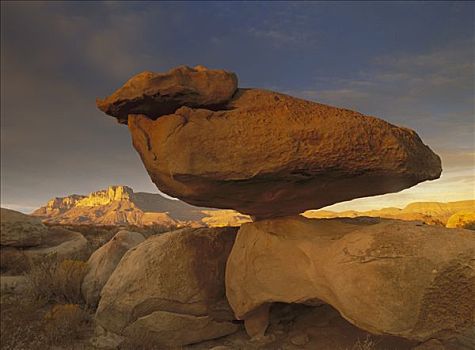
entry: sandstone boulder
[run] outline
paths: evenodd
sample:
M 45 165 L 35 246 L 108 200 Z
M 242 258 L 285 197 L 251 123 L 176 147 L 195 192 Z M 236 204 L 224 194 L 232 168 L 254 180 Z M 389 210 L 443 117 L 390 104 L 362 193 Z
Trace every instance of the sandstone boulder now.
M 39 218 L 34 217 L 15 211 L 3 208 L 1 208 L 0 215 L 1 215 L 0 226 L 0 246 L 24 247 L 39 246 L 47 233 L 47 227 L 43 224 Z
M 87 240 L 81 233 L 57 227 L 48 228 L 48 232 L 46 237 L 39 246 L 33 247 L 22 251 L 27 258 L 35 260 L 44 256 L 54 254 L 61 260 L 66 259 L 83 259 L 87 254 L 89 249 Z
M 298 303 L 316 300 L 321 300 L 333 306 L 349 321 L 359 327 L 372 333 L 393 335 L 419 341 L 435 338 L 444 339 L 455 335 L 473 332 L 475 324 L 475 237 L 472 231 L 460 229 L 449 229 L 393 220 L 382 220 L 374 218 L 344 219 L 312 219 L 297 216 L 244 224 L 239 231 L 226 267 L 226 288 L 228 300 L 238 318 L 245 320 L 246 327 L 253 335 L 264 334 L 269 306 L 273 302 Z
M 121 336 L 129 337 L 138 330 L 145 330 L 156 345 L 171 346 L 179 346 L 229 334 L 237 330 L 237 326 L 231 322 L 233 315 L 225 297 L 224 276 L 226 261 L 234 241 L 237 228 L 200 228 L 196 229 L 184 229 L 151 237 L 130 250 L 125 254 L 102 290 L 96 317 L 97 323 L 108 331 Z
M 98 99 L 97 104 L 98 108 L 107 114 L 116 117 L 121 122 L 127 122 L 128 114 L 143 114 L 154 120 L 163 115 L 174 113 L 180 106 L 201 107 L 211 109 L 219 108 L 230 99 L 237 89 L 237 78 L 235 74 L 221 70 L 211 70 L 201 66 L 193 67 L 181 66 L 164 73 L 143 72 L 131 78 L 118 90 L 104 100 Z
M 144 236 L 140 233 L 123 230 L 117 233 L 112 239 L 97 250 L 91 255 L 87 263 L 87 272 L 83 280 L 81 291 L 86 302 L 90 305 L 97 305 L 100 296 L 100 292 L 115 269 L 123 256 L 127 251 L 145 240 Z
M 423 181 L 439 178 L 441 171 L 440 158 L 425 145 L 414 131 L 392 125 L 382 120 L 352 111 L 320 104 L 269 91 L 253 89 L 240 89 L 222 111 L 181 107 L 172 114 L 152 120 L 147 115 L 129 115 L 128 123 L 133 142 L 152 180 L 161 191 L 194 205 L 236 210 L 259 219 L 297 214 L 309 209 L 316 209 L 339 202 L 356 198 L 400 191 Z
M 22 271 L 29 263 L 29 261 L 39 258 L 45 255 L 54 254 L 61 259 L 67 259 L 82 258 L 87 253 L 88 247 L 88 243 L 85 237 L 80 233 L 57 227 L 49 227 L 44 225 L 39 218 L 26 215 L 12 210 L 1 208 L 1 242 L 0 253 L 2 260 L 1 266 L 2 270 L 7 270 L 11 271 L 16 270 L 11 266 L 7 266 L 13 262 L 18 265 L 22 266 Z

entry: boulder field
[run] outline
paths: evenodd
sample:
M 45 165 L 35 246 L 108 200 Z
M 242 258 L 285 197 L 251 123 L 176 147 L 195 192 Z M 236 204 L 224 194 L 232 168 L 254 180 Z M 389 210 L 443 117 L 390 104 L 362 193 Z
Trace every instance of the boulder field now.
M 99 109 L 128 125 L 133 143 L 152 180 L 162 192 L 194 205 L 235 210 L 251 216 L 254 221 L 242 225 L 237 234 L 234 228 L 208 229 L 185 229 L 150 238 L 126 252 L 102 289 L 96 317 L 97 324 L 118 339 L 152 337 L 154 345 L 180 346 L 235 333 L 237 320 L 243 320 L 247 333 L 254 339 L 263 339 L 269 322 L 269 309 L 273 303 L 307 304 L 329 304 L 351 323 L 374 334 L 392 335 L 418 342 L 464 337 L 464 344 L 474 342 L 475 320 L 475 235 L 469 230 L 425 226 L 421 223 L 369 218 L 308 219 L 296 214 L 356 198 L 400 191 L 424 181 L 437 179 L 442 171 L 440 158 L 411 130 L 354 111 L 325 105 L 266 90 L 238 88 L 235 73 L 198 67 L 179 67 L 163 74 L 145 72 L 134 77 L 112 95 L 97 102 Z M 302 336 L 296 343 L 304 343 L 309 340 Z

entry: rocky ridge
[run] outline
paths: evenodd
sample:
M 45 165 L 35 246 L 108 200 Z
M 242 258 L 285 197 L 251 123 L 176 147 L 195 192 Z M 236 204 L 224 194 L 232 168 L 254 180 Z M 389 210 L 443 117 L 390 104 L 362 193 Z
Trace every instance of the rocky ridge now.
M 207 215 L 201 212 L 202 208 L 196 208 L 180 201 L 168 199 L 158 194 L 135 192 L 128 186 L 111 186 L 107 189 L 94 192 L 86 196 L 82 195 L 73 195 L 65 197 L 52 199 L 44 206 L 34 211 L 31 215 L 43 218 L 46 223 L 75 225 L 76 224 L 109 225 L 134 225 L 138 226 L 157 225 L 168 227 L 178 226 L 190 222 L 198 222 Z

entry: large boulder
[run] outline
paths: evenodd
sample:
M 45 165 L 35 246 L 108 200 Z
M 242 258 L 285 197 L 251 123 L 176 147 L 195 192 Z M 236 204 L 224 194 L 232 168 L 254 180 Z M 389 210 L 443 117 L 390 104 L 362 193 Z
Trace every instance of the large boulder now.
M 245 90 L 240 89 L 222 111 L 181 107 L 172 114 L 153 120 L 145 115 L 129 115 L 128 123 L 133 142 L 152 180 L 161 191 L 194 205 L 236 210 L 259 219 L 297 214 L 309 209 L 316 209 L 339 202 L 356 198 L 400 191 L 423 181 L 439 178 L 441 171 L 440 158 L 430 150 L 413 130 L 395 126 L 379 119 L 348 110 L 324 105 L 269 91 L 253 89 Z
M 0 223 L 0 246 L 25 247 L 37 246 L 41 244 L 43 239 L 47 234 L 48 229 L 41 221 L 39 218 L 34 217 L 15 211 L 9 209 L 1 208 L 0 213 L 1 218 Z
M 140 233 L 121 230 L 108 242 L 102 246 L 92 254 L 87 262 L 87 272 L 83 280 L 81 290 L 85 301 L 90 305 L 97 305 L 100 297 L 100 292 L 126 252 L 145 240 L 144 236 Z
M 25 270 L 30 261 L 40 259 L 44 256 L 54 254 L 60 259 L 80 259 L 86 256 L 89 248 L 87 239 L 80 233 L 58 227 L 49 227 L 44 225 L 39 218 L 26 215 L 12 210 L 1 208 L 1 237 L 0 252 L 2 263 L 0 264 L 2 272 L 7 271 L 15 271 Z M 14 263 L 22 268 L 16 269 L 10 264 Z
M 139 330 L 143 331 L 156 345 L 167 346 L 179 346 L 229 334 L 237 330 L 237 326 L 231 322 L 233 315 L 225 297 L 224 277 L 226 261 L 234 241 L 237 228 L 199 228 L 179 230 L 151 237 L 130 250 L 124 255 L 102 290 L 96 316 L 98 325 L 115 334 L 129 338 Z
M 237 79 L 236 74 L 222 70 L 210 70 L 202 66 L 193 67 L 181 66 L 164 73 L 143 72 L 133 77 L 119 89 L 107 98 L 97 100 L 97 106 L 105 113 L 115 117 L 121 122 L 127 123 L 128 114 L 143 114 L 154 120 L 161 115 L 172 114 L 181 106 L 200 107 L 211 109 L 219 108 L 230 99 L 237 89 Z
M 252 335 L 263 334 L 267 325 L 269 305 L 274 302 L 297 303 L 306 303 L 320 300 L 333 306 L 351 323 L 372 333 L 393 335 L 419 341 L 435 338 L 442 339 L 475 331 L 475 236 L 472 231 L 460 229 L 449 229 L 408 222 L 370 218 L 348 219 L 312 219 L 296 216 L 245 224 L 241 226 L 227 264 L 226 275 L 226 289 L 229 302 L 239 319 L 244 319 L 248 332 Z
M 53 227 L 48 229 L 48 233 L 39 246 L 37 246 L 22 250 L 24 255 L 31 260 L 40 259 L 45 256 L 52 255 L 54 254 L 59 260 L 70 259 L 83 259 L 87 256 L 89 249 L 88 241 L 81 233 L 58 227 Z

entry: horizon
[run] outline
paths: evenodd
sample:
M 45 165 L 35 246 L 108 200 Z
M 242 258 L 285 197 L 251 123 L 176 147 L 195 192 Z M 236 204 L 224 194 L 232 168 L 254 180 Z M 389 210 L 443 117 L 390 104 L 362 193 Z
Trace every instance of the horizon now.
M 373 198 L 372 205 L 368 206 L 369 207 L 355 205 L 355 204 L 351 202 L 365 200 L 367 197 L 352 200 L 335 204 L 317 209 L 311 209 L 308 211 L 318 211 L 316 210 L 340 212 L 355 210 L 353 211 L 362 211 L 383 209 L 392 208 L 397 208 L 402 209 L 410 204 L 419 203 L 449 203 L 465 201 L 475 201 L 475 198 L 467 198 L 451 201 L 412 201 L 408 202 L 403 205 L 388 207 L 390 206 L 380 206 L 376 205 L 378 197 L 386 197 L 388 194 L 371 197 Z M 65 196 L 53 197 L 44 202 L 41 206 L 28 208 L 20 207 L 1 206 L 5 208 L 18 211 L 26 214 L 30 214 L 34 211 L 45 205 L 50 200 L 57 198 L 64 198 L 64 197 L 76 195 L 85 197 L 99 191 L 104 191 L 111 187 L 117 187 L 119 186 L 131 188 L 134 194 L 139 194 L 143 193 L 148 194 L 154 194 L 166 199 L 184 202 L 184 201 L 170 196 L 162 192 L 152 192 L 136 191 L 129 186 L 122 184 L 114 184 L 102 189 L 98 189 L 89 193 L 75 193 Z M 212 208 L 210 209 L 225 210 L 218 208 Z M 209 210 L 210 208 L 203 207 L 203 209 Z M 382 198 L 382 202 L 383 204 L 386 200 Z M 348 207 L 348 209 L 344 209 Z
M 474 4 L 465 2 L 383 3 L 287 3 L 196 3 L 44 2 L 2 2 L 1 63 L 1 205 L 25 212 L 34 210 L 54 197 L 63 197 L 74 193 L 85 194 L 105 188 L 112 183 L 123 183 L 139 192 L 160 193 L 151 181 L 131 143 L 127 127 L 118 124 L 95 107 L 95 98 L 106 96 L 135 74 L 147 70 L 161 72 L 182 64 L 230 70 L 237 73 L 240 87 L 261 87 L 322 103 L 355 110 L 416 131 L 427 145 L 442 158 L 443 173 L 440 179 L 423 183 L 397 193 L 361 198 L 321 208 L 327 210 L 366 210 L 387 207 L 402 207 L 411 202 L 450 202 L 475 198 L 474 50 Z

